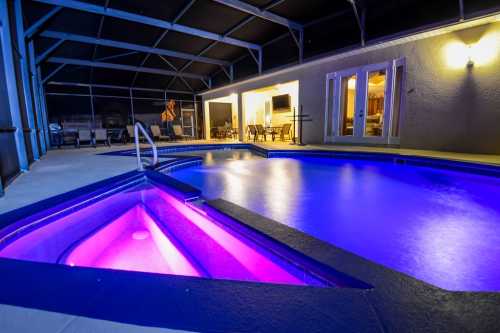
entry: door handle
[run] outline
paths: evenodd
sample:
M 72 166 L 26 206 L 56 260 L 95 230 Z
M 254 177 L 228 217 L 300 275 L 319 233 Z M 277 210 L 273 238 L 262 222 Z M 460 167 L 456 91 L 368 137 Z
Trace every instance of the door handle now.
M 364 113 L 362 109 L 361 109 L 359 113 L 358 117 L 363 117 Z

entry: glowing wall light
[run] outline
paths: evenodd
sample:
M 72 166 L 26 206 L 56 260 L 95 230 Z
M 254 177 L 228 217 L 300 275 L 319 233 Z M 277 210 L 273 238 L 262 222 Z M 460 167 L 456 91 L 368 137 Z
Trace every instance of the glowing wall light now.
M 499 56 L 500 50 L 500 31 L 495 33 L 489 33 L 479 40 L 476 44 L 472 45 L 470 54 L 471 58 L 475 65 L 482 66 L 487 65 L 493 62 Z
M 484 66 L 493 62 L 498 56 L 500 52 L 500 32 L 490 32 L 482 37 L 477 43 L 466 45 L 465 43 L 458 41 L 453 41 L 446 45 L 445 50 L 445 55 L 447 63 L 450 68 L 457 69 L 476 66 Z

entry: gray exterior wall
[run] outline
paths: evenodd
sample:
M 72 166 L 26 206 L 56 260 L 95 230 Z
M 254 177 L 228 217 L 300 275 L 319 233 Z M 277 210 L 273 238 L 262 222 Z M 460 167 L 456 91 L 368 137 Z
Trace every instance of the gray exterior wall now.
M 209 91 L 203 94 L 203 100 L 215 98 L 288 81 L 299 80 L 299 104 L 303 105 L 304 112 L 313 116 L 313 122 L 304 124 L 304 143 L 323 143 L 325 120 L 325 90 L 326 74 L 344 69 L 401 58 L 406 58 L 405 102 L 403 106 L 400 138 L 401 148 L 412 148 L 477 153 L 500 153 L 500 54 L 492 62 L 483 66 L 476 65 L 471 69 L 466 68 L 452 69 L 448 66 L 444 52 L 445 47 L 453 40 L 459 40 L 468 44 L 477 42 L 483 35 L 495 32 L 500 37 L 500 22 L 495 22 L 451 32 L 435 34 L 427 33 L 425 38 L 408 38 L 390 42 L 363 53 L 343 57 L 338 55 L 274 73 Z

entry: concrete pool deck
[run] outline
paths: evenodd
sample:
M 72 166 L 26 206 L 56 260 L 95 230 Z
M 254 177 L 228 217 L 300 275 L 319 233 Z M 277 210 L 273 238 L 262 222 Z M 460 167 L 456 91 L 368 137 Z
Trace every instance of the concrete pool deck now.
M 0 198 L 0 214 L 92 183 L 136 169 L 137 163 L 135 158 L 128 156 L 104 156 L 98 154 L 134 149 L 133 143 L 126 145 L 114 145 L 110 147 L 86 148 L 77 149 L 67 148 L 50 150 L 44 157 L 32 164 L 30 171 L 19 175 L 5 190 L 5 195 Z M 300 146 L 279 142 L 248 142 L 268 150 L 321 150 L 347 152 L 389 153 L 404 156 L 416 156 L 495 165 L 500 165 L 500 155 L 473 154 L 379 147 L 335 145 L 312 145 Z M 200 144 L 218 144 L 239 143 L 235 141 L 222 141 L 216 140 L 210 141 L 199 140 L 195 141 L 182 141 L 171 143 L 159 142 L 158 147 Z

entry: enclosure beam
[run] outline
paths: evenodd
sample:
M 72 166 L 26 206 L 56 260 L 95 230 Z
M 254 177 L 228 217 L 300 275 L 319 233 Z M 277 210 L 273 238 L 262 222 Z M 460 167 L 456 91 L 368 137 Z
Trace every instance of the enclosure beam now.
M 17 88 L 16 75 L 14 67 L 14 57 L 13 52 L 8 11 L 7 4 L 7 0 L 0 0 L 0 24 L 1 22 L 0 33 L 1 43 L 3 58 L 5 69 L 5 76 L 9 105 L 9 109 L 11 117 L 12 125 L 15 129 L 14 138 L 16 146 L 18 163 L 21 171 L 27 171 L 29 167 L 25 141 L 24 137 L 22 120 L 21 115 L 21 110 L 19 102 L 19 97 Z
M 353 9 L 354 13 L 358 26 L 360 30 L 361 44 L 363 46 L 365 46 L 365 30 L 364 21 L 359 14 L 356 2 L 356 0 L 348 0 L 348 1 L 351 5 Z
M 165 90 L 163 89 L 146 88 L 140 87 L 132 87 L 115 85 L 97 84 L 77 83 L 71 82 L 51 81 L 46 84 L 51 85 L 69 86 L 82 87 L 86 87 L 91 86 L 94 88 L 115 89 L 120 90 L 128 90 L 130 89 L 139 91 L 160 92 L 165 92 Z M 171 93 L 188 94 L 192 94 L 192 91 L 170 90 L 166 90 L 166 92 Z
M 137 71 L 146 73 L 162 75 L 169 76 L 181 76 L 194 79 L 199 79 L 201 80 L 207 78 L 204 76 L 195 74 L 187 73 L 181 73 L 174 71 L 165 70 L 156 68 L 152 68 L 133 66 L 120 64 L 101 62 L 78 59 L 58 57 L 50 57 L 47 61 L 51 63 L 58 63 L 68 65 L 84 66 L 100 68 L 112 69 L 130 71 Z
M 89 97 L 90 95 L 89 93 L 62 93 L 50 92 L 45 94 L 45 95 L 50 96 L 63 96 L 84 97 Z M 129 100 L 130 96 L 103 95 L 97 94 L 93 94 L 92 96 L 95 98 L 106 98 L 121 99 L 125 99 Z M 164 99 L 163 98 L 145 97 L 139 97 L 133 96 L 132 98 L 136 100 L 143 100 L 162 101 L 163 103 Z M 173 99 L 176 101 L 181 101 L 192 102 L 189 100 Z
M 101 61 L 113 59 L 123 57 L 130 55 L 136 54 L 139 52 L 135 51 L 129 51 L 131 52 L 126 52 L 118 54 L 107 56 L 95 59 L 93 60 L 97 61 Z
M 178 13 L 176 17 L 174 18 L 173 23 L 177 23 L 177 22 L 192 6 L 196 1 L 197 0 L 191 0 L 188 4 L 184 6 L 182 10 Z M 165 37 L 169 31 L 170 30 L 165 30 L 155 42 L 153 45 L 153 48 L 156 48 L 159 44 Z M 138 67 L 142 67 L 150 57 L 151 53 L 147 53 L 146 55 L 141 62 L 140 66 Z M 133 86 L 138 76 L 138 72 L 136 72 L 132 81 L 131 86 Z
M 91 13 L 99 15 L 103 15 L 142 24 L 175 31 L 203 38 L 217 41 L 241 47 L 247 48 L 258 49 L 260 45 L 229 37 L 225 37 L 219 34 L 175 23 L 175 24 L 167 21 L 146 16 L 111 8 L 104 9 L 104 7 L 100 6 L 73 0 L 33 0 L 38 2 L 72 9 Z
M 227 61 L 198 56 L 182 52 L 174 51 L 163 49 L 159 49 L 155 47 L 151 47 L 119 41 L 104 39 L 69 33 L 54 31 L 45 31 L 40 34 L 40 36 L 48 38 L 61 39 L 82 43 L 124 49 L 172 57 L 199 62 L 211 64 L 228 66 L 229 62 Z
M 27 29 L 26 30 L 24 34 L 25 38 L 30 39 L 39 31 L 46 22 L 52 18 L 58 13 L 61 11 L 62 7 L 59 6 L 54 8 L 41 18 L 38 20 Z
M 257 17 L 252 15 L 242 21 L 235 26 L 224 33 L 223 36 L 226 37 L 240 29 L 257 18 Z M 197 56 L 201 56 L 218 44 L 218 42 L 214 41 L 198 53 Z M 264 10 L 268 10 L 284 2 L 286 0 L 276 0 L 265 7 Z M 183 66 L 178 70 L 181 72 L 188 68 L 194 61 L 189 61 Z M 175 80 L 171 80 L 167 86 L 167 89 L 171 87 L 174 81 Z M 231 67 L 234 63 L 233 61 Z
M 237 0 L 212 0 L 218 3 L 232 8 L 252 15 L 268 21 L 282 25 L 292 29 L 300 30 L 302 27 L 302 25 L 286 18 L 273 13 L 266 10 L 262 10 L 259 8 L 245 2 Z
M 42 84 L 46 83 L 46 82 L 61 70 L 65 67 L 65 64 L 60 64 L 59 66 L 50 73 L 42 80 Z
M 41 78 L 41 69 L 38 65 L 37 70 L 38 86 L 41 105 L 43 115 L 46 144 L 47 148 L 51 146 L 50 141 L 50 134 L 48 124 L 49 121 L 47 108 L 45 94 L 43 84 Z
M 131 109 L 132 125 L 135 125 L 135 116 L 134 112 L 133 97 L 133 91 L 130 87 L 129 91 L 130 105 Z
M 51 54 L 64 43 L 65 39 L 61 39 L 57 41 L 45 51 L 43 53 L 36 57 L 36 65 L 38 65 L 46 59 Z
M 98 30 L 97 35 L 97 39 L 100 39 L 102 34 L 102 30 L 104 25 L 105 17 L 106 16 L 102 15 L 99 22 Z M 95 58 L 97 50 L 98 45 L 96 44 L 94 44 L 93 49 L 91 61 L 95 61 Z M 90 75 L 89 80 L 91 84 L 93 82 L 94 70 L 93 66 L 90 70 Z M 107 9 L 109 5 L 110 0 L 106 0 L 104 6 L 105 9 Z
M 46 141 L 44 127 L 44 122 L 43 120 L 44 114 L 42 110 L 39 87 L 38 73 L 35 60 L 35 56 L 34 41 L 30 39 L 28 46 L 29 57 L 29 61 L 31 76 L 31 80 L 34 102 L 35 109 L 36 113 L 36 119 L 37 123 L 39 140 L 40 142 L 41 154 L 43 155 L 47 152 Z
M 464 4 L 463 0 L 458 0 L 459 8 L 459 15 L 460 21 L 463 21 L 465 19 L 464 8 Z
M 15 0 L 14 4 L 18 49 L 20 56 L 21 79 L 22 83 L 25 107 L 28 124 L 29 135 L 31 143 L 31 148 L 34 160 L 38 160 L 40 156 L 40 153 L 38 149 L 37 134 L 35 120 L 35 110 L 33 110 L 33 102 L 30 84 L 30 77 L 28 59 L 24 34 L 22 6 L 21 0 Z

